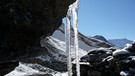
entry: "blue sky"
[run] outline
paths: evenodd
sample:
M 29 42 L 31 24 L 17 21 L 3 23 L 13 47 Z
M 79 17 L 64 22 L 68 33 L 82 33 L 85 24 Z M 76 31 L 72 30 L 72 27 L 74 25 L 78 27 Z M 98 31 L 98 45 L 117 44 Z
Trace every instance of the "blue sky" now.
M 85 35 L 90 36 L 98 35 L 102 35 L 108 39 L 115 39 L 126 38 L 130 40 L 135 40 L 135 0 L 81 0 L 79 12 L 79 31 Z

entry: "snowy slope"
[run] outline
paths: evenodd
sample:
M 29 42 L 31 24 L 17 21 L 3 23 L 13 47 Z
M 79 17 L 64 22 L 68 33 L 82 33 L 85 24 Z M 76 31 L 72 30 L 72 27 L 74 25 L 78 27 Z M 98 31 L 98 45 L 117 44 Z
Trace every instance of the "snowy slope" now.
M 108 47 L 112 46 L 112 45 L 108 43 L 101 40 L 96 39 L 91 37 L 88 37 L 84 35 L 79 32 L 79 47 L 82 49 L 87 51 L 94 48 L 104 47 Z M 56 30 L 52 36 L 55 38 L 56 38 L 62 41 L 66 41 L 65 40 L 64 36 L 65 38 L 64 30 L 65 26 L 64 28 L 64 24 L 62 25 L 61 26 L 58 30 Z M 71 39 L 71 45 L 74 45 L 74 32 L 72 26 L 71 28 L 71 36 L 72 34 Z
M 38 75 L 47 76 L 45 75 L 49 76 L 47 75 L 60 76 L 66 76 L 66 72 L 64 72 L 62 73 L 49 68 L 42 66 L 38 64 L 31 64 L 19 63 L 19 66 L 15 68 L 15 70 L 10 73 L 4 76 L 40 76 Z
M 126 44 L 132 44 L 134 42 L 125 38 L 122 39 L 109 39 L 108 42 L 109 42 L 117 46 L 117 47 L 124 48 Z

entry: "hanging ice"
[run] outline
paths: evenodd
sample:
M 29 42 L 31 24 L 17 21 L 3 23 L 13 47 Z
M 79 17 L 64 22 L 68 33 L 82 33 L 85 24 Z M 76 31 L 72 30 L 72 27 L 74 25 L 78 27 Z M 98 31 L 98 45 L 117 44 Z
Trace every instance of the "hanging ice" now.
M 71 7 L 69 7 L 66 18 L 66 22 L 65 31 L 65 38 L 66 46 L 67 56 L 68 54 L 67 61 L 68 75 L 68 76 L 72 76 L 72 69 L 71 56 L 71 46 L 70 42 L 71 44 L 70 36 L 70 32 L 71 18 Z
M 76 54 L 76 66 L 77 76 L 80 76 L 80 67 L 79 60 L 78 47 L 79 49 L 78 40 L 78 16 L 79 2 L 81 1 L 77 0 L 76 1 L 73 5 L 72 8 L 73 21 L 74 31 L 74 38 L 75 36 L 74 40 L 75 38 L 74 43 Z
M 79 61 L 78 48 L 79 48 L 78 41 L 78 14 L 79 2 L 81 1 L 77 0 L 76 1 L 74 4 L 70 5 L 67 13 L 66 19 L 65 34 L 66 49 L 68 55 L 67 62 L 68 66 L 67 64 L 68 68 L 67 66 L 68 70 L 68 76 L 72 76 L 72 65 L 71 60 L 71 56 L 70 52 L 71 54 L 70 47 L 71 47 L 70 44 L 71 46 L 70 41 L 71 43 L 70 36 L 70 28 L 71 22 L 73 24 L 74 28 L 74 37 L 75 41 L 74 39 L 74 45 L 76 53 L 76 64 L 77 76 L 80 76 L 80 68 Z

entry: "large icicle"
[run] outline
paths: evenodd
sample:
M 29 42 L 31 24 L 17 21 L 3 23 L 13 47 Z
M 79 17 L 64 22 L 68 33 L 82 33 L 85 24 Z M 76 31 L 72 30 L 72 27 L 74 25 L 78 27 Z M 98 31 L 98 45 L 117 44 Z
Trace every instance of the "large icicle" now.
M 80 69 L 79 58 L 78 49 L 79 47 L 78 42 L 79 44 L 78 39 L 78 16 L 79 2 L 81 1 L 77 0 L 76 1 L 73 5 L 72 8 L 73 21 L 74 31 L 74 40 L 75 38 L 74 43 L 76 54 L 76 66 L 77 76 L 80 76 Z
M 78 48 L 79 48 L 78 41 L 78 14 L 79 4 L 80 0 L 76 0 L 76 2 L 74 4 L 70 5 L 67 13 L 66 19 L 65 34 L 66 49 L 68 55 L 67 60 L 68 75 L 68 76 L 72 76 L 72 70 L 71 55 L 71 50 L 70 52 L 71 48 L 71 44 L 69 43 L 71 43 L 70 36 L 70 25 L 73 25 L 74 27 L 74 40 L 75 38 L 74 43 L 76 54 L 76 64 L 77 76 L 80 76 L 80 68 L 79 61 Z
M 71 18 L 71 7 L 69 7 L 66 18 L 65 32 L 65 38 L 66 46 L 67 56 L 68 54 L 67 61 L 68 75 L 68 76 L 72 76 L 72 68 L 71 55 L 71 46 L 70 42 L 71 44 L 70 32 Z

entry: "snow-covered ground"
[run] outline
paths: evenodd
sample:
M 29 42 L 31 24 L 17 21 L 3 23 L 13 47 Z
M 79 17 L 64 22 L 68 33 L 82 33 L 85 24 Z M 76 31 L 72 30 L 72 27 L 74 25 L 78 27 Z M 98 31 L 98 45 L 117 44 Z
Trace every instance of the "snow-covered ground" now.
M 52 74 L 54 76 L 66 76 L 67 74 L 67 72 L 63 72 L 63 73 L 56 71 L 55 71 L 52 69 L 42 66 L 38 64 L 31 64 L 19 63 L 19 66 L 15 68 L 15 70 L 4 76 L 31 76 L 35 75 L 33 76 L 39 75 Z

